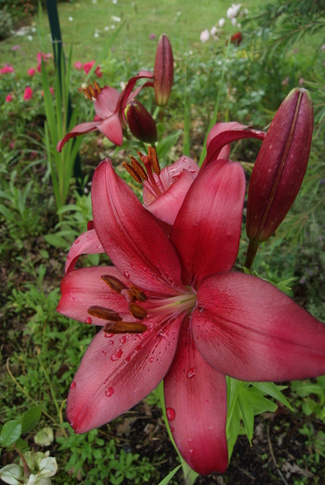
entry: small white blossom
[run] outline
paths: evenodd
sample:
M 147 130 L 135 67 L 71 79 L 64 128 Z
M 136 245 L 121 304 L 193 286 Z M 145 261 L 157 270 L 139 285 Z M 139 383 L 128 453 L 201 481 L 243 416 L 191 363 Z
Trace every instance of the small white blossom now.
M 221 27 L 223 27 L 225 23 L 225 19 L 223 18 L 221 18 L 218 22 L 218 26 Z
M 115 22 L 120 22 L 121 20 L 121 18 L 117 16 L 113 16 L 115 15 L 111 16 L 112 21 Z
M 210 36 L 210 34 L 208 30 L 209 29 L 206 29 L 202 31 L 200 35 L 200 39 L 202 43 L 204 43 L 209 40 Z
M 27 38 L 30 42 L 31 41 L 33 40 L 33 36 L 29 35 L 28 34 Z
M 213 37 L 214 36 L 217 34 L 217 27 L 215 26 L 213 26 L 210 31 L 210 33 Z
M 232 4 L 231 7 L 228 8 L 227 12 L 227 16 L 230 20 L 231 19 L 235 18 L 238 14 L 241 7 L 241 4 Z
M 236 18 L 232 18 L 231 21 L 232 25 L 235 26 L 237 25 L 237 19 Z
M 69 16 L 68 19 L 71 23 L 73 20 L 74 20 L 72 16 Z

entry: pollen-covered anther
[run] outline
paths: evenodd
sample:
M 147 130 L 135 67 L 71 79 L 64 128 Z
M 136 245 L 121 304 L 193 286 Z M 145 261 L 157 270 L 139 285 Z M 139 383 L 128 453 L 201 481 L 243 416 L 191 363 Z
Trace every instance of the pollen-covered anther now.
M 98 306 L 92 306 L 88 308 L 87 312 L 91 315 L 101 319 L 108 320 L 113 322 L 117 322 L 122 320 L 122 318 L 118 313 L 113 310 L 104 307 Z
M 140 302 L 144 302 L 148 299 L 145 293 L 141 290 L 135 286 L 130 286 L 129 291 L 131 293 L 135 296 L 136 300 Z
M 135 181 L 141 184 L 142 184 L 142 179 L 141 177 L 133 167 L 125 162 L 122 163 L 123 167 L 125 168 Z
M 135 157 L 131 156 L 130 155 L 131 163 L 131 164 L 133 168 L 143 180 L 148 180 L 148 178 L 147 174 L 141 164 L 137 161 Z
M 101 93 L 101 89 L 96 81 L 94 81 L 94 87 L 90 84 L 86 87 L 82 89 L 83 93 L 85 94 L 87 98 L 91 100 L 95 100 L 97 96 L 97 95 Z
M 147 326 L 139 322 L 126 322 L 120 321 L 118 322 L 109 322 L 105 325 L 104 330 L 105 333 L 114 334 L 122 334 L 127 333 L 132 334 L 136 334 L 145 332 L 147 330 Z
M 158 159 L 156 151 L 154 147 L 149 146 L 148 149 L 148 156 L 153 170 L 158 176 L 160 173 L 160 168 Z
M 132 302 L 128 305 L 130 313 L 137 319 L 139 320 L 143 320 L 147 315 L 147 311 L 142 307 L 136 303 Z
M 119 280 L 119 279 L 113 276 L 109 275 L 102 275 L 101 278 L 114 292 L 121 294 L 121 291 L 128 288 Z

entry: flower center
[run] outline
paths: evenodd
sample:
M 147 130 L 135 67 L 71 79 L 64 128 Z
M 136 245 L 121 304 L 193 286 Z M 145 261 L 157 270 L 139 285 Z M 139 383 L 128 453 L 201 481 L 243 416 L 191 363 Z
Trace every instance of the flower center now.
M 123 164 L 124 168 L 128 171 L 135 181 L 144 185 L 150 194 L 155 198 L 159 197 L 163 193 L 167 190 L 160 175 L 160 167 L 157 155 L 155 148 L 148 146 L 148 155 L 145 155 L 138 151 L 138 155 L 142 163 L 142 164 L 134 157 L 130 155 L 131 164 L 124 162 Z M 156 176 L 155 178 L 154 173 Z
M 124 321 L 121 315 L 114 310 L 99 306 L 90 306 L 87 311 L 89 315 L 94 316 L 100 319 L 107 320 L 103 331 L 110 334 L 131 333 L 142 333 L 147 330 L 147 326 L 144 322 L 148 316 L 160 316 L 165 317 L 172 316 L 176 316 L 184 312 L 190 312 L 194 307 L 196 303 L 196 295 L 191 291 L 176 296 L 164 298 L 152 297 L 148 300 L 146 294 L 140 289 L 133 285 L 128 287 L 117 278 L 110 275 L 104 275 L 100 277 L 110 288 L 110 289 L 124 297 L 128 304 L 128 308 L 130 313 L 135 320 L 133 321 Z
M 82 89 L 83 92 L 89 100 L 95 101 L 97 97 L 101 92 L 101 89 L 96 81 L 94 81 L 94 86 L 93 86 L 90 84 L 86 87 Z

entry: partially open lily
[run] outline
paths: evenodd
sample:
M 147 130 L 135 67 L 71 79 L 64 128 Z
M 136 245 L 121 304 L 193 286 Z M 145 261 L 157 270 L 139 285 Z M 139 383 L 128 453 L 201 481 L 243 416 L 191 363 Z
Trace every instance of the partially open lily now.
M 102 132 L 110 141 L 116 145 L 121 145 L 123 140 L 123 128 L 126 124 L 124 111 L 126 107 L 137 95 L 142 88 L 146 86 L 154 86 L 152 81 L 147 82 L 133 91 L 135 85 L 138 79 L 144 78 L 153 79 L 153 74 L 148 71 L 140 71 L 136 76 L 131 78 L 122 92 L 120 93 L 114 88 L 107 86 L 101 89 L 96 81 L 93 86 L 89 85 L 84 91 L 85 95 L 94 102 L 96 117 L 96 121 L 82 123 L 75 126 L 57 145 L 57 150 L 60 152 L 67 141 L 71 138 L 90 132 L 98 130 Z
M 274 381 L 310 377 L 325 374 L 325 326 L 270 284 L 254 276 L 232 272 L 239 245 L 245 188 L 245 178 L 241 165 L 225 160 L 212 161 L 191 184 L 178 212 L 168 237 L 153 215 L 142 205 L 125 182 L 116 175 L 109 161 L 103 161 L 95 171 L 92 186 L 94 227 L 72 245 L 61 288 L 62 295 L 58 308 L 58 312 L 83 322 L 102 326 L 87 350 L 70 389 L 67 407 L 68 419 L 76 432 L 81 433 L 108 422 L 131 408 L 155 388 L 163 378 L 167 414 L 176 444 L 187 463 L 199 473 L 224 472 L 228 464 L 226 432 L 227 395 L 225 374 L 248 381 Z M 104 250 L 114 265 L 73 270 L 76 261 L 81 254 Z

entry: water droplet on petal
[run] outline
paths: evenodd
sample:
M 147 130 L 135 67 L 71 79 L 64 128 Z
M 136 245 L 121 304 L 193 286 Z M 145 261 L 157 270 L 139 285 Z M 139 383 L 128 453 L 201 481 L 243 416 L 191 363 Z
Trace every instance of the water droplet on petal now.
M 129 357 L 125 358 L 124 362 L 127 363 L 129 363 L 131 359 L 131 356 L 127 356 Z
M 116 361 L 120 359 L 123 353 L 122 349 L 118 349 L 111 357 L 112 362 L 113 361 Z
M 80 240 L 78 238 L 75 242 L 75 244 L 79 244 Z
M 153 363 L 154 361 L 154 357 L 151 357 L 149 360 L 150 363 Z
M 194 453 L 194 449 L 189 449 L 188 452 L 189 454 L 193 454 Z
M 168 421 L 173 421 L 175 418 L 175 414 L 176 416 L 175 410 L 172 408 L 166 408 L 166 413 Z
M 70 389 L 74 389 L 76 386 L 76 382 L 73 381 L 70 386 Z
M 110 397 L 114 394 L 114 390 L 113 387 L 107 387 L 109 388 L 105 391 L 105 395 L 108 397 Z
M 128 279 L 130 278 L 130 273 L 126 272 L 124 272 L 124 276 Z
M 193 441 L 193 439 L 192 438 L 188 438 L 187 441 L 188 443 L 192 443 Z
M 138 352 L 142 349 L 142 345 L 138 345 L 135 349 L 136 352 Z
M 85 323 L 88 324 L 92 324 L 92 318 L 90 317 L 86 317 L 85 319 Z
M 189 379 L 193 378 L 196 374 L 196 369 L 194 368 L 192 368 L 188 371 L 187 376 Z
M 109 343 L 110 345 L 114 345 L 114 341 L 112 340 L 110 340 Z
M 102 350 L 101 353 L 102 356 L 104 356 L 108 353 L 104 350 Z
M 126 342 L 127 338 L 127 336 L 125 335 L 121 337 L 120 338 L 119 340 L 121 344 L 124 344 Z

